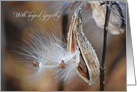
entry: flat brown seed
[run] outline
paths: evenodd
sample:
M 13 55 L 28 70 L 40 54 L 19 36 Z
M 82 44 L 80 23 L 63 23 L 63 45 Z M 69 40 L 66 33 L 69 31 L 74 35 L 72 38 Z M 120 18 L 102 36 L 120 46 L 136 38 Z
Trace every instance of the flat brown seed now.
M 59 68 L 65 68 L 65 64 L 63 59 L 59 65 Z
M 85 67 L 81 64 L 79 62 L 79 67 L 83 69 L 84 71 Z
M 91 6 L 89 5 L 91 4 L 87 3 L 86 10 L 89 10 Z
M 38 67 L 39 65 L 39 63 L 35 61 L 33 61 L 33 66 Z

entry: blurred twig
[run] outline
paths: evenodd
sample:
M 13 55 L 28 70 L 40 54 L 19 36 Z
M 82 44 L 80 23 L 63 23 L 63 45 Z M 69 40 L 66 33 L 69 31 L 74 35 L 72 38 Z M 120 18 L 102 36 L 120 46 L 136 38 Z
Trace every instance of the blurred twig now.
M 107 5 L 106 8 L 107 6 L 106 13 L 105 21 L 104 30 L 104 37 L 103 41 L 104 39 L 103 43 L 103 47 L 102 58 L 100 70 L 101 71 L 100 76 L 100 91 L 104 91 L 104 82 L 105 84 L 104 77 L 104 70 L 105 70 L 104 66 L 106 53 L 107 37 L 108 26 L 110 14 L 111 11 Z M 107 1 L 106 3 L 111 7 L 111 1 Z
M 63 4 L 63 10 L 62 14 L 63 12 L 62 21 L 62 32 L 63 36 L 62 39 L 63 37 L 63 42 L 67 43 L 67 39 L 68 25 L 68 8 L 69 7 L 68 3 L 68 2 L 65 1 Z M 66 6 L 67 6 L 68 6 L 67 8 Z M 64 7 L 65 7 L 65 8 L 64 9 Z
M 64 16 L 63 14 L 62 21 L 62 28 L 63 40 L 65 42 L 67 42 L 66 36 L 67 38 L 67 34 L 68 30 L 67 32 L 68 19 L 68 15 L 66 13 Z

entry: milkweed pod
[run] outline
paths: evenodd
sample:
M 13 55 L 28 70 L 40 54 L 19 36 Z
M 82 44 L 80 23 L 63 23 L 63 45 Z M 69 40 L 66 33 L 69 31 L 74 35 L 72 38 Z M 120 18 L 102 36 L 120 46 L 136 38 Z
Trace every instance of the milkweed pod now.
M 89 85 L 94 85 L 97 80 L 100 72 L 99 67 L 100 65 L 96 54 L 93 48 L 90 43 L 85 36 L 83 32 L 82 21 L 82 9 L 83 8 L 79 7 L 78 8 L 75 12 L 72 18 L 71 23 L 68 34 L 68 51 L 71 53 L 76 52 L 74 51 L 79 50 L 80 53 L 78 54 L 80 57 L 80 59 L 77 59 L 77 54 L 74 58 L 74 60 L 78 62 L 78 64 L 76 68 L 77 69 L 75 69 L 78 74 L 85 82 L 89 83 Z M 78 60 L 80 61 L 77 61 Z
M 109 33 L 114 34 L 112 35 L 117 35 L 123 33 L 126 27 L 126 11 L 125 13 L 126 9 L 126 3 L 123 1 L 112 1 L 112 7 L 109 7 L 110 11 L 111 9 L 111 13 L 110 15 L 108 29 Z M 95 21 L 96 25 L 100 28 L 103 29 L 104 27 L 105 22 L 106 10 L 106 6 L 110 6 L 106 4 L 105 5 L 105 1 L 104 4 L 101 5 L 100 1 L 90 1 L 87 3 L 89 3 L 92 9 L 92 14 L 93 14 L 92 16 Z

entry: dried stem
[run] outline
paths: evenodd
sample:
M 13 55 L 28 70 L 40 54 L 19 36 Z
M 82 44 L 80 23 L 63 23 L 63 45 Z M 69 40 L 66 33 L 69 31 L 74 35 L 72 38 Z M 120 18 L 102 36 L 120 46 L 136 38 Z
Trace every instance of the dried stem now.
M 100 91 L 104 91 L 104 82 L 105 84 L 104 79 L 104 70 L 105 70 L 104 66 L 106 53 L 107 37 L 108 26 L 110 14 L 111 11 L 107 5 L 106 8 L 107 6 L 106 13 L 105 21 L 104 30 L 104 37 L 103 41 L 104 40 L 103 42 L 103 46 L 102 59 L 101 63 L 102 62 L 101 64 L 100 71 L 101 71 L 100 76 Z M 109 5 L 110 5 L 111 8 L 111 1 L 110 1 L 105 2 Z
M 67 34 L 68 30 L 67 32 L 68 26 L 68 14 L 64 14 L 66 15 L 63 15 L 62 20 L 62 30 L 63 38 L 63 42 L 67 42 L 66 36 L 67 38 Z

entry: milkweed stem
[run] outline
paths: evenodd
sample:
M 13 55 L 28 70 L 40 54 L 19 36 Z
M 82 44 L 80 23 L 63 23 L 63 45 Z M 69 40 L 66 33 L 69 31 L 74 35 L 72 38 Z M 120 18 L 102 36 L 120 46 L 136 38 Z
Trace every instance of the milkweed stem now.
M 104 73 L 105 69 L 104 65 L 105 61 L 106 52 L 107 38 L 107 34 L 109 21 L 110 13 L 111 11 L 108 6 L 105 7 L 107 8 L 106 11 L 105 23 L 104 28 L 104 32 L 103 45 L 102 58 L 100 70 L 101 71 L 100 74 L 100 91 L 104 91 L 104 83 L 105 85 L 104 77 Z M 111 7 L 111 1 L 107 1 L 106 3 Z

